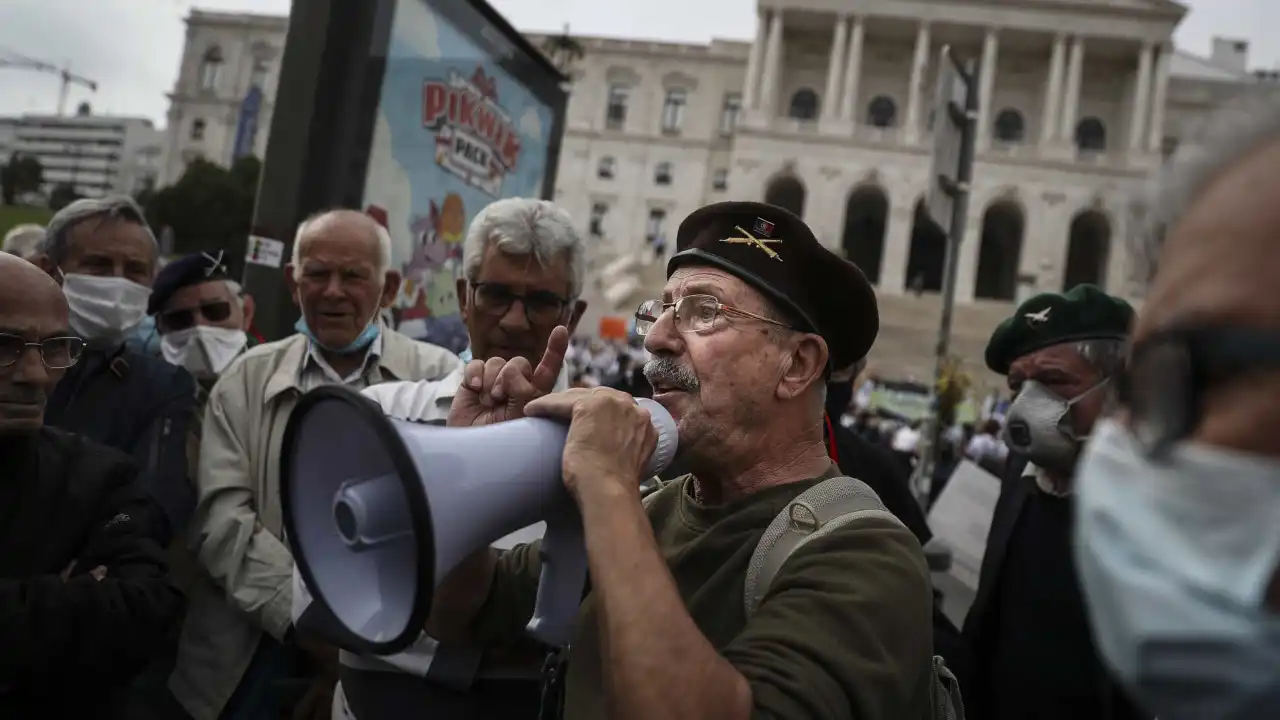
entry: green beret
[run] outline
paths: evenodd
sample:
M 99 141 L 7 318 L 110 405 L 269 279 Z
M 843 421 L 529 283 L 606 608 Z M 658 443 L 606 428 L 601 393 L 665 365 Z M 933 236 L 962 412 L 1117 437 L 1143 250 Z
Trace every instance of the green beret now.
M 1012 316 L 1001 323 L 992 334 L 985 351 L 985 362 L 992 371 L 1005 376 L 1014 361 L 1037 350 L 1067 342 L 1095 339 L 1123 339 L 1128 336 L 1134 313 L 1132 307 L 1124 300 L 1107 294 L 1095 285 L 1081 283 L 1065 293 L 1045 293 L 1034 296 L 1020 305 Z

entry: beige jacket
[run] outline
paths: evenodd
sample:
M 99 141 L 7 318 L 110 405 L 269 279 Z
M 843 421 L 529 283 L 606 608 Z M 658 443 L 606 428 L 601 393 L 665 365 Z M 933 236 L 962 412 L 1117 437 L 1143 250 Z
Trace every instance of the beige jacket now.
M 254 654 L 262 631 L 282 640 L 291 623 L 293 559 L 283 537 L 279 484 L 280 447 L 287 420 L 301 393 L 298 382 L 309 342 L 303 335 L 297 335 L 251 349 L 226 370 L 210 394 L 205 411 L 198 478 L 198 504 L 189 541 L 204 570 L 191 589 L 175 667 L 168 686 L 195 720 L 215 720 L 237 687 Z M 437 346 L 416 342 L 384 327 L 382 351 L 371 381 L 438 379 L 462 365 L 456 356 Z

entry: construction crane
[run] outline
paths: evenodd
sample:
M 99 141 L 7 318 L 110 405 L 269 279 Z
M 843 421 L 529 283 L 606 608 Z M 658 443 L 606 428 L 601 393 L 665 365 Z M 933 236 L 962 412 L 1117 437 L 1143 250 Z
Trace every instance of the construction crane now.
M 59 116 L 64 115 L 70 84 L 74 83 L 86 87 L 91 91 L 96 92 L 98 86 L 97 82 L 72 73 L 66 68 L 59 68 L 53 64 L 41 61 L 25 56 L 4 48 L 0 48 L 0 68 L 10 68 L 30 70 L 58 75 L 61 79 L 61 84 L 57 112 Z

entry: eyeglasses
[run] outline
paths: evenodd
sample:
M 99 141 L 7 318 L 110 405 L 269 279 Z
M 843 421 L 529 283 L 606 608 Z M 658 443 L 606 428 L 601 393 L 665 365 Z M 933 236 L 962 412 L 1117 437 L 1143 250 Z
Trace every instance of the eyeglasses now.
M 496 317 L 504 316 L 516 300 L 520 301 L 527 321 L 531 325 L 544 325 L 560 321 L 570 299 L 549 291 L 537 290 L 522 294 L 516 293 L 507 285 L 496 283 L 476 283 L 472 285 L 473 305 L 475 309 L 485 314 Z
M 1133 349 L 1129 363 L 1117 380 L 1117 392 L 1120 403 L 1128 409 L 1134 435 L 1149 457 L 1158 458 L 1165 456 L 1174 445 L 1192 434 L 1201 421 L 1205 393 L 1215 384 L 1252 373 L 1280 370 L 1280 335 L 1242 327 L 1189 327 L 1163 331 L 1145 339 Z
M 76 364 L 85 348 L 85 342 L 79 337 L 59 337 L 49 338 L 39 342 L 29 342 L 23 337 L 10 334 L 0 333 L 0 367 L 8 367 L 18 363 L 27 347 L 35 347 L 39 349 L 42 362 L 48 369 L 66 369 Z
M 717 318 L 721 313 L 731 314 L 752 319 L 790 329 L 788 324 L 721 303 L 712 295 L 694 295 L 683 297 L 673 302 L 664 302 L 657 300 L 644 301 L 635 312 L 636 323 L 635 330 L 637 335 L 644 336 L 648 334 L 654 324 L 667 310 L 674 308 L 675 314 L 675 326 L 678 332 L 705 332 L 712 329 Z
M 202 304 L 195 308 L 178 309 L 160 314 L 160 327 L 165 331 L 179 331 L 191 328 L 196 324 L 196 317 L 197 311 L 206 321 L 214 323 L 222 322 L 228 319 L 232 313 L 231 303 L 227 301 L 215 301 Z

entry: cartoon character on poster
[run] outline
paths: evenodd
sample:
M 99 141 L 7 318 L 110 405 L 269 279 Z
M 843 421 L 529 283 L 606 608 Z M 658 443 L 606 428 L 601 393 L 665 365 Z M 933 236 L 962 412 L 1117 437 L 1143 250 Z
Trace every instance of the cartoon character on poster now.
M 447 19 L 437 16 L 425 2 L 397 2 L 365 185 L 365 202 L 382 209 L 393 240 L 393 265 L 403 273 L 402 289 L 393 309 L 398 331 L 459 352 L 469 345 L 456 298 L 456 279 L 462 275 L 463 245 L 467 227 L 474 214 L 496 199 L 507 197 L 540 197 L 546 173 L 554 110 L 536 97 Z

